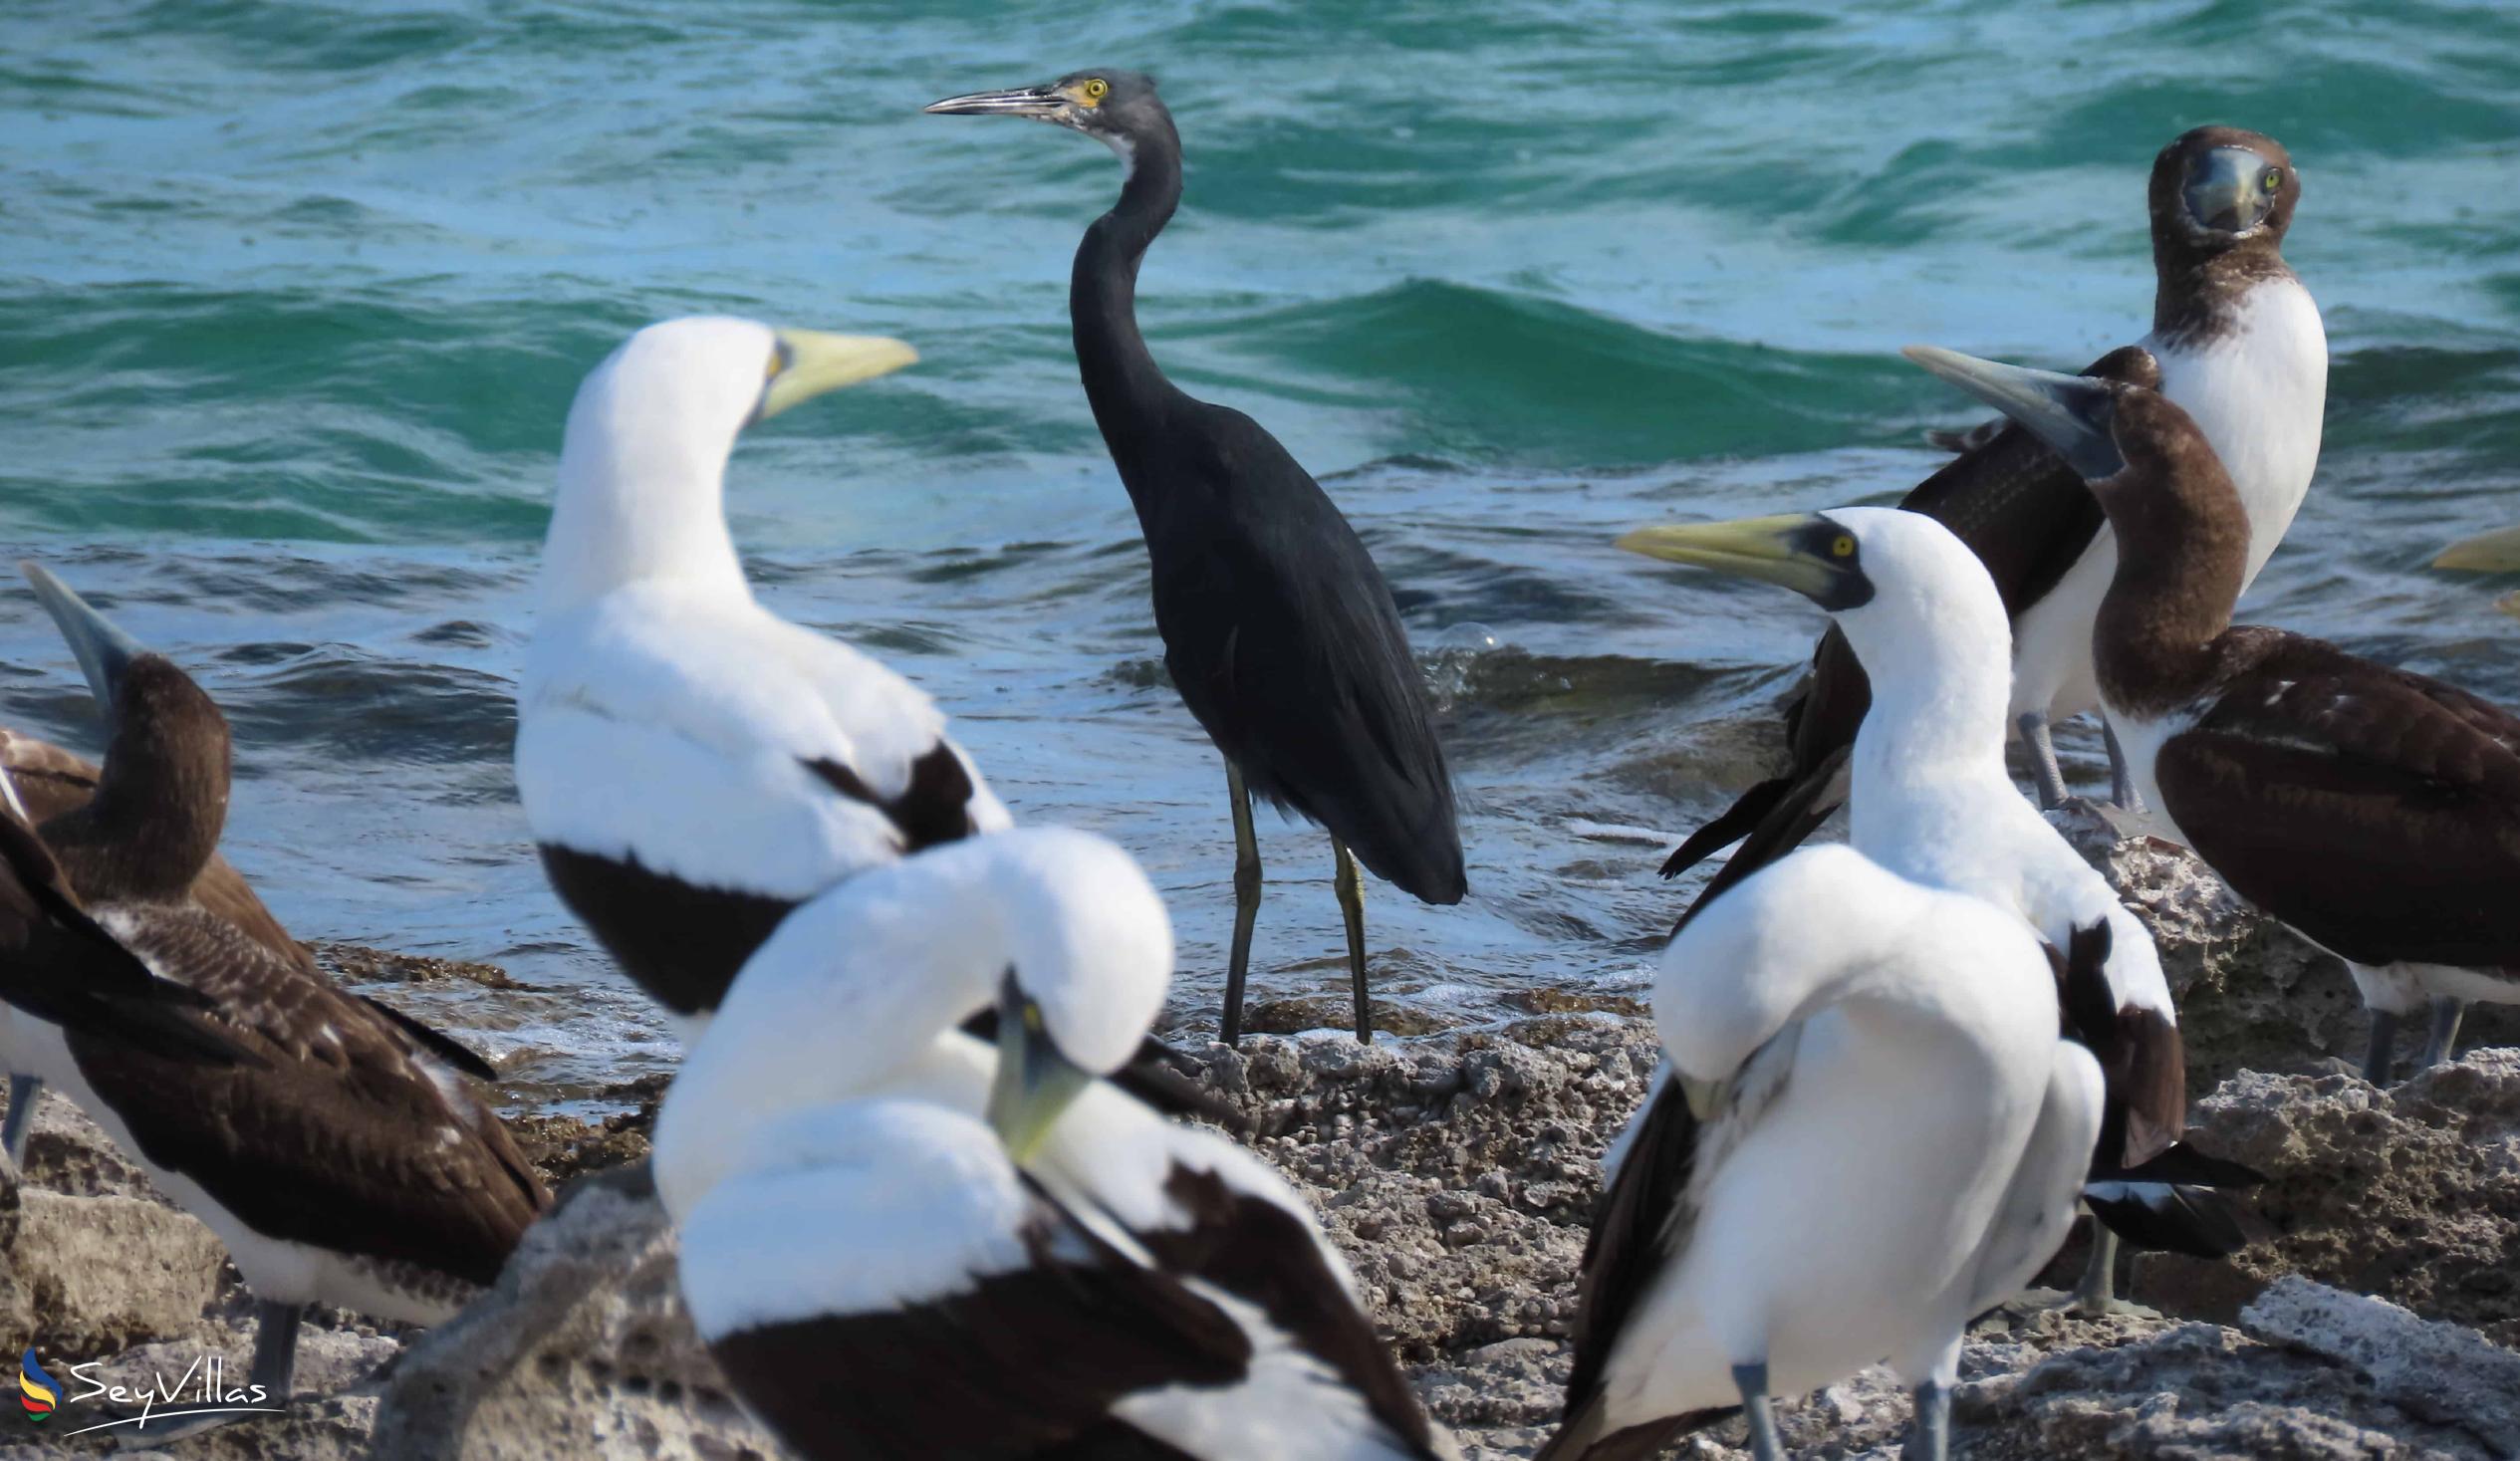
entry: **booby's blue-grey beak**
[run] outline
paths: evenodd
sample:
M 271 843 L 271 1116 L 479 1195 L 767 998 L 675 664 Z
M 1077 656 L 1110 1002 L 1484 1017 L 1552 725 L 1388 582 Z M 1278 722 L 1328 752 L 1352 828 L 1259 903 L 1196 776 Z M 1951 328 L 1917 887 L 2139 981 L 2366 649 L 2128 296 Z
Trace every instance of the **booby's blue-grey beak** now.
M 2114 438 L 2116 388 L 2106 380 L 1995 363 L 1930 346 L 1909 346 L 1901 353 L 1915 364 L 1993 406 L 2049 444 L 2087 481 L 2103 481 L 2123 471 L 2126 461 Z
M 2520 525 L 2490 532 L 2462 540 L 2445 549 L 2433 562 L 2432 566 L 2439 569 L 2489 573 L 2520 572 Z
M 1850 530 L 1823 514 L 1791 514 L 1704 524 L 1659 526 L 1636 530 L 1619 539 L 1617 546 L 1625 551 L 1774 584 L 1804 595 L 1832 612 L 1868 604 L 1877 591 L 1863 570 L 1859 541 Z
M 1021 990 L 1011 970 L 1002 984 L 999 1005 L 997 1066 L 984 1115 L 1017 1166 L 1029 1162 L 1070 1104 L 1094 1081 L 1094 1075 L 1068 1059 L 1048 1032 L 1042 1008 Z
M 918 361 L 916 351 L 901 341 L 885 337 L 841 335 L 803 329 L 781 328 L 773 331 L 777 347 L 753 420 L 766 419 L 824 393 L 897 370 Z
M 2182 200 L 2191 219 L 2202 228 L 2233 234 L 2247 233 L 2265 219 L 2283 188 L 2283 169 L 2247 147 L 2218 145 L 2194 157 L 2182 187 Z
M 121 629 L 39 564 L 29 560 L 20 562 L 20 569 L 78 660 L 100 712 L 111 713 L 116 689 L 131 661 L 148 652 L 141 643 Z

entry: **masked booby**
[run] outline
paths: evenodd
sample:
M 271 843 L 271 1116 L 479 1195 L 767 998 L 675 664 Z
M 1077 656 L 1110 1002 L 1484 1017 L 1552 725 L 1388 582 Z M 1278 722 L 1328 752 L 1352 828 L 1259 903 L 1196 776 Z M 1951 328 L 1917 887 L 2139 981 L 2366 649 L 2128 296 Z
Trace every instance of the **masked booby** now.
M 2095 868 L 2013 787 L 2004 764 L 2010 637 L 2004 604 L 1982 563 L 1944 525 L 1920 513 L 1860 507 L 1725 523 L 1641 529 L 1620 541 L 1629 551 L 1784 586 L 1823 606 L 1876 689 L 1849 760 L 1851 845 L 1882 867 L 1923 885 L 1969 894 L 2018 913 L 2048 944 L 2070 955 L 2064 1007 L 2070 1034 L 2099 1059 L 2109 1095 L 2102 1144 L 2093 1154 L 2091 1180 L 2102 1188 L 2102 1215 L 2126 1214 L 2137 1235 L 2200 1256 L 2222 1257 L 2237 1228 L 2225 1214 L 2182 1228 L 2173 1220 L 2212 1205 L 2209 1194 L 2191 1193 L 2184 1204 L 2129 1175 L 2169 1152 L 2184 1126 L 2184 1056 L 2171 997 L 2150 933 Z M 2104 1230 L 2077 1299 L 2088 1310 L 2111 1307 L 2116 1243 Z M 2193 1170 L 2198 1162 L 2178 1159 L 2168 1169 Z
M 1238 1042 L 1250 946 L 1264 881 L 1251 818 L 1254 797 L 1326 828 L 1334 846 L 1334 883 L 1345 925 L 1357 1039 L 1373 1039 L 1360 864 L 1429 905 L 1458 904 L 1467 886 L 1452 781 L 1433 725 L 1427 687 L 1382 571 L 1332 499 L 1278 440 L 1243 412 L 1192 398 L 1166 378 L 1135 322 L 1138 266 L 1180 202 L 1184 165 L 1177 129 L 1151 79 L 1130 71 L 1097 68 L 1043 86 L 958 96 L 929 105 L 928 114 L 1027 118 L 1078 131 L 1109 144 L 1123 162 L 1124 183 L 1117 203 L 1088 229 L 1073 262 L 1070 309 L 1080 374 L 1092 410 L 1140 523 L 1149 561 L 1154 618 L 1172 685 L 1224 760 L 1236 851 L 1236 912 L 1220 1026 L 1224 1043 Z
M 633 980 L 690 1031 L 713 1010 L 738 969 L 790 909 L 854 873 L 926 847 L 1010 824 L 927 695 L 856 648 L 782 618 L 756 602 L 724 520 L 724 471 L 740 430 L 821 394 L 910 365 L 916 355 L 899 341 L 778 329 L 744 320 L 698 316 L 643 328 L 586 377 L 569 414 L 541 575 L 537 623 L 519 689 L 516 772 L 521 801 L 554 891 Z
M 2157 370 L 2158 387 L 2187 408 L 2230 463 L 2251 525 L 2243 586 L 2264 566 L 2299 509 L 2317 461 L 2326 392 L 2327 347 L 2318 307 L 2282 258 L 2281 247 L 2301 196 L 2301 180 L 2282 144 L 2257 132 L 2211 125 L 2186 132 L 2157 154 L 2147 188 L 2156 284 L 2152 329 L 2137 349 L 2115 352 L 2091 367 L 2096 375 Z M 2043 806 L 2067 796 L 2049 741 L 2048 724 L 2098 707 L 2090 649 L 2091 626 L 2117 559 L 2117 542 L 2083 482 L 2033 434 L 2014 429 L 1995 432 L 1919 485 L 1900 505 L 1943 521 L 1986 563 L 2013 620 L 2014 674 L 2007 719 L 2027 740 Z M 1682 845 L 1661 868 L 1667 878 L 1736 841 L 1744 845 L 1698 895 L 1692 909 L 1809 836 L 1845 800 L 1843 760 L 1870 703 L 1870 685 L 1840 634 L 1823 638 L 1803 693 L 1786 715 L 1790 771 L 1754 787 Z M 2133 790 L 2119 774 L 2115 790 L 2123 803 Z
M 37 828 L 85 805 L 95 795 L 100 769 L 83 757 L 37 738 L 0 726 L 0 773 L 8 776 L 10 812 L 25 826 Z M 223 855 L 213 855 L 189 890 L 190 901 L 235 927 L 276 955 L 313 971 L 312 958 L 259 899 L 253 889 Z M 26 1145 L 43 1083 L 28 1073 L 13 1044 L 13 1023 L 6 1009 L 0 1007 L 0 1068 L 10 1071 L 8 1115 L 0 1124 L 0 1149 L 13 1169 L 23 1169 Z
M 1428 1457 L 1447 1455 L 1354 1298 L 1345 1268 L 1296 1194 L 1248 1153 L 1215 1135 L 1173 1124 L 1103 1080 L 1134 1052 L 1171 976 L 1171 934 L 1159 900 L 1129 856 L 1104 840 L 1064 830 L 1032 829 L 965 840 L 863 873 L 796 911 L 746 965 L 668 1094 L 654 1131 L 657 1189 L 682 1232 L 682 1282 L 696 1321 L 748 1401 L 802 1454 L 814 1457 L 1076 1454 L 1183 1457 Z M 929 1108 L 922 1151 L 900 1149 L 901 1101 Z M 999 1007 L 995 1049 L 959 1029 L 974 1007 Z M 903 1353 L 919 1356 L 919 1385 L 899 1384 Z
M 2091 484 L 2126 548 L 2095 625 L 2095 659 L 2106 710 L 2120 731 L 2138 787 L 2186 845 L 2245 898 L 2347 964 L 2373 1017 L 2365 1075 L 2378 1084 L 2391 1078 L 2396 1024 L 2429 997 L 2434 1018 L 2425 1064 L 2450 1054 L 2463 1000 L 2520 1001 L 2520 717 L 2450 685 L 2276 628 L 2232 625 L 2232 610 L 2250 559 L 2247 506 L 2199 423 L 2162 392 L 2004 365 L 1934 349 L 1910 348 L 1909 357 L 2043 435 Z
M 13 999 L 14 1034 L 34 1073 L 80 1105 L 167 1196 L 218 1234 L 258 1303 L 257 1342 L 249 1383 L 287 1396 L 301 1307 L 319 1302 L 397 1322 L 440 1323 L 494 1278 L 549 1196 L 503 1126 L 457 1072 L 487 1069 L 452 1041 L 376 1003 L 353 997 L 192 896 L 217 846 L 227 804 L 231 748 L 224 716 L 181 668 L 131 639 L 42 569 L 25 571 L 79 661 L 111 733 L 92 798 L 44 822 L 42 840 L 89 919 L 150 973 L 190 991 L 202 1037 L 232 1055 L 207 1061 L 112 1030 L 55 1023 Z
M 1810 847 L 1744 880 L 1678 934 L 1664 952 L 1654 995 L 1655 1023 L 1672 1073 L 1638 1114 L 1596 1216 L 1583 1268 L 1565 1422 L 1542 1461 L 1642 1461 L 1734 1407 L 1746 1405 L 1759 1461 L 1781 1456 L 1768 1396 L 1804 1392 L 1886 1359 L 1918 1393 L 1910 1457 L 1940 1459 L 1947 1444 L 1947 1406 L 1965 1324 L 2025 1284 L 2067 1233 L 2102 1118 L 2102 1076 L 2088 1051 L 2060 1038 L 2053 969 L 2046 949 L 2014 911 L 1900 879 L 1848 847 Z

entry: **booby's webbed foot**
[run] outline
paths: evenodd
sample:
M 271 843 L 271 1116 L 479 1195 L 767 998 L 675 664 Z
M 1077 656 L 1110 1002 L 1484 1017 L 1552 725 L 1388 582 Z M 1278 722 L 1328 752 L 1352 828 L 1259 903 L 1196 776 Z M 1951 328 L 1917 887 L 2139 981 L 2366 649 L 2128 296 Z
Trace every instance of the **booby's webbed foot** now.
M 1744 1411 L 1749 1427 L 1749 1441 L 1756 1461 L 1784 1461 L 1784 1449 L 1776 1426 L 1768 1390 L 1768 1367 L 1764 1362 L 1733 1365 L 1732 1374 L 1743 1399 Z
M 1220 1041 L 1231 1047 L 1239 1044 L 1251 941 L 1262 893 L 1263 875 L 1257 847 L 1249 792 L 1240 770 L 1229 762 L 1227 768 L 1229 802 L 1236 843 L 1234 877 L 1236 910 L 1220 1024 Z
M 2109 758 L 2112 780 L 2112 800 L 2119 809 L 2130 812 L 2144 811 L 2142 800 L 2135 785 L 2131 768 L 2113 725 L 2104 717 L 2103 722 L 2105 747 Z
M 2394 1047 L 2399 1019 L 2398 1014 L 2384 1010 L 2372 1010 L 2370 1014 L 2370 1033 L 2362 1074 L 2364 1080 L 2376 1086 L 2388 1086 L 2394 1077 Z
M 2420 1063 L 2426 1069 L 2454 1058 L 2455 1046 L 2465 1007 L 2465 1001 L 2449 996 L 2436 996 L 2430 1002 L 2430 1018 L 2428 1038 Z
M 1348 846 L 1334 838 L 1336 891 L 1342 909 L 1353 989 L 1355 1028 L 1359 1042 L 1367 1044 L 1373 1043 L 1373 1027 L 1366 957 L 1364 919 L 1364 888 L 1361 869 Z
M 1914 1409 L 1913 1424 L 1902 1454 L 1906 1461 L 1947 1461 L 1951 1396 L 1950 1387 L 1937 1381 L 1928 1381 L 1913 1390 Z
M 10 1171 L 22 1173 L 33 1117 L 45 1084 L 38 1078 L 12 1074 L 8 1084 L 8 1107 L 4 1121 L 0 1121 L 0 1150 L 4 1150 Z
M 2021 715 L 2016 723 L 2028 754 L 2042 809 L 2053 810 L 2063 805 L 2069 794 L 2053 747 L 2048 718 L 2044 712 L 2030 711 Z

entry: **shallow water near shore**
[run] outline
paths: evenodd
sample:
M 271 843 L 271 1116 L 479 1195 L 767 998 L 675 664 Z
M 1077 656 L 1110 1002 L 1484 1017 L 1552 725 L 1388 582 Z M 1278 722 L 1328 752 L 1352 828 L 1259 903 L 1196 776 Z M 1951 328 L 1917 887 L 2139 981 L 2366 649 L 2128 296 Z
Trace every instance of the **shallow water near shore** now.
M 2325 308 L 2337 359 L 2319 483 L 2246 611 L 2520 702 L 2520 626 L 2486 607 L 2501 585 L 2423 567 L 2444 542 L 2520 518 L 2520 18 L 2492 7 L 2218 4 L 1586 5 L 855 6 L 764 0 L 730 6 L 33 4 L 0 19 L 0 550 L 39 558 L 202 678 L 238 731 L 229 851 L 298 933 L 503 965 L 532 992 L 436 986 L 431 1013 L 507 1058 L 522 1091 L 583 1095 L 670 1060 L 670 1039 L 547 894 L 510 784 L 511 705 L 563 412 L 579 375 L 640 322 L 701 309 L 904 337 L 923 365 L 771 423 L 738 449 L 729 502 L 768 603 L 880 654 L 934 692 L 1019 818 L 1094 827 L 1130 847 L 1165 890 L 1181 935 L 1180 1015 L 1209 1019 L 1230 923 L 1230 849 L 1219 764 L 1162 679 L 1134 521 L 1076 386 L 1063 307 L 1069 250 L 1118 183 L 1103 149 L 1044 127 L 917 115 L 932 98 L 1109 61 L 1158 75 L 1190 156 L 1186 204 L 1144 269 L 1141 321 L 1184 386 L 1251 411 L 1323 478 L 1383 560 L 1437 688 L 1462 794 L 1473 893 L 1453 910 L 1370 892 L 1369 937 L 1386 990 L 1432 1022 L 1499 1019 L 1515 990 L 1631 988 L 1683 893 L 1651 876 L 1668 845 L 1756 776 L 1819 618 L 1786 595 L 1660 569 L 1608 547 L 1638 523 L 1888 499 L 1932 468 L 1917 432 L 1976 414 L 1893 355 L 1912 340 L 2069 366 L 2141 332 L 2149 311 L 2142 172 L 2163 140 L 2205 121 L 2259 126 L 2290 143 L 2307 187 L 2289 254 Z M 1327 841 L 1264 817 L 1259 995 L 1332 993 L 1343 985 Z M 0 592 L 0 718 L 92 750 L 97 738 L 75 667 L 28 595 Z M 2075 732 L 2068 770 L 2093 777 L 2097 738 Z

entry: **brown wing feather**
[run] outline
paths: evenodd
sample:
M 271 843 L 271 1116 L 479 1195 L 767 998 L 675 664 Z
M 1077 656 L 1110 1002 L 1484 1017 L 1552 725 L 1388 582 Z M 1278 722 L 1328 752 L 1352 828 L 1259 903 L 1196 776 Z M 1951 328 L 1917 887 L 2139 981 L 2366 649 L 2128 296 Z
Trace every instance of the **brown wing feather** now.
M 233 926 L 193 907 L 112 909 L 125 944 L 210 1001 L 203 1020 L 252 1059 L 220 1070 L 174 1060 L 105 1037 L 71 1034 L 71 1051 L 97 1094 L 121 1115 L 150 1162 L 186 1174 L 258 1232 L 488 1284 L 550 1197 L 502 1124 L 460 1081 L 432 1065 L 398 1025 L 372 1007 L 286 962 Z
M 2425 962 L 2480 969 L 2520 970 L 2520 718 L 2443 683 L 2358 658 L 2323 642 L 2266 629 L 2244 629 L 2225 635 L 2215 701 L 2191 728 L 2166 740 L 2154 768 L 2166 810 L 2201 856 L 2245 897 L 2329 950 L 2358 963 Z

